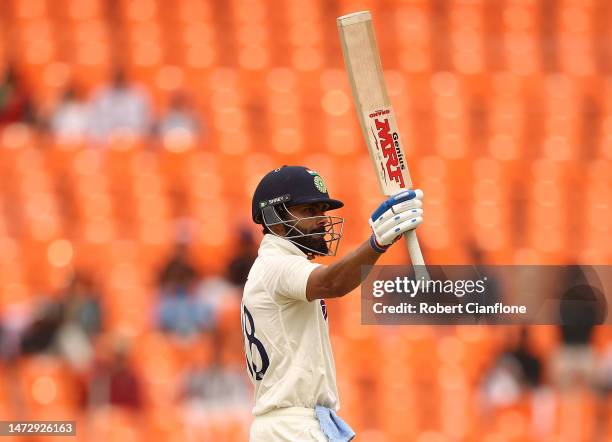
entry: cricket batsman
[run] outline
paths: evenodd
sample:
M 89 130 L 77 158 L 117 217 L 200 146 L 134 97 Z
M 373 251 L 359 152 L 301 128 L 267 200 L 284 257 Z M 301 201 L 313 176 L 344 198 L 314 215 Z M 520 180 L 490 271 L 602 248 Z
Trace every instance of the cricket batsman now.
M 299 166 L 283 166 L 265 175 L 254 192 L 252 203 L 252 217 L 255 223 L 262 225 L 264 235 L 255 261 L 248 276 L 241 305 L 241 317 L 248 374 L 254 384 L 255 404 L 253 411 L 255 417 L 250 430 L 250 442 L 348 442 L 356 436 L 353 430 L 336 415 L 339 405 L 334 362 L 330 342 L 325 299 L 344 296 L 358 286 L 361 280 L 361 266 L 374 264 L 384 252 L 406 232 L 422 224 L 422 191 L 406 190 L 392 196 L 375 209 L 368 221 L 372 230 L 371 237 L 350 253 L 328 266 L 310 262 L 318 256 L 334 256 L 342 236 L 343 218 L 325 213 L 343 207 L 343 202 L 330 198 L 324 181 L 315 171 Z

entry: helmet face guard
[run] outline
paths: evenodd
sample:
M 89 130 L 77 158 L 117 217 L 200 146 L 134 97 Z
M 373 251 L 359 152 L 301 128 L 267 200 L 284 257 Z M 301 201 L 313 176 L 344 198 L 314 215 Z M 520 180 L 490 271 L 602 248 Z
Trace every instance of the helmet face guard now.
M 301 249 L 307 250 L 306 255 L 335 256 L 342 236 L 344 218 L 336 216 L 322 215 L 300 218 L 295 216 L 283 202 L 278 205 L 269 205 L 261 209 L 263 224 L 267 227 L 271 234 L 288 240 Z M 305 233 L 297 226 L 302 220 L 326 220 L 323 226 L 324 232 Z M 308 246 L 297 240 L 304 238 L 314 238 L 322 236 L 327 250 L 318 250 Z M 287 231 L 284 237 L 275 233 L 269 228 L 276 225 L 284 225 Z M 292 218 L 288 219 L 284 219 L 276 208 L 281 205 L 284 211 Z

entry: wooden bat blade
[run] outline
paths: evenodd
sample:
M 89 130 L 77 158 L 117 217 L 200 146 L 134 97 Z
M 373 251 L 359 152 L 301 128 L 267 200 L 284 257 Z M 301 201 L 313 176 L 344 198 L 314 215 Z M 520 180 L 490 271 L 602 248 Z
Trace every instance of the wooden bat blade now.
M 339 17 L 337 23 L 346 68 L 351 86 L 354 103 L 362 132 L 378 177 L 379 185 L 383 194 L 390 195 L 413 186 L 406 162 L 393 109 L 388 94 L 370 12 L 361 11 Z M 414 265 L 423 266 L 424 262 L 415 232 L 411 231 L 406 234 L 408 249 Z
M 360 126 L 378 176 L 381 190 L 386 195 L 392 195 L 405 188 L 410 188 L 412 184 L 405 160 L 394 112 L 388 95 L 370 13 L 366 10 L 340 17 L 337 21 L 344 58 Z

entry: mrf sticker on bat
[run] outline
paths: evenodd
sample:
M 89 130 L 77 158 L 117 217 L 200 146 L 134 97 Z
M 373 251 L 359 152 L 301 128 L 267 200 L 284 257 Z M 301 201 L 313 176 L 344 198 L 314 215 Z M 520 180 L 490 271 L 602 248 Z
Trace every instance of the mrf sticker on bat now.
M 410 178 L 406 166 L 402 147 L 400 143 L 398 130 L 394 115 L 390 108 L 383 108 L 369 112 L 364 116 L 372 143 L 375 148 L 373 153 L 378 172 L 381 176 L 386 186 L 396 186 L 400 188 L 410 187 Z

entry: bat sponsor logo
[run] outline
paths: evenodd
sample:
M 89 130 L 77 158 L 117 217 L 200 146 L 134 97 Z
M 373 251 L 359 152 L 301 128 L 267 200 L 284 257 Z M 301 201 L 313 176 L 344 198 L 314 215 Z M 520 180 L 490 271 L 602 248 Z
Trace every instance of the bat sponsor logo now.
M 390 110 L 388 109 L 386 110 L 379 110 L 374 112 L 370 114 L 369 115 L 370 118 L 375 118 L 379 116 L 389 114 L 390 112 Z
M 403 170 L 406 168 L 402 149 L 400 145 L 399 138 L 399 134 L 396 132 L 393 133 L 394 146 L 399 160 L 401 170 L 402 169 Z
M 395 181 L 402 188 L 406 187 L 402 172 L 405 168 L 403 153 L 399 141 L 399 136 L 397 132 L 392 132 L 389 117 L 378 118 L 391 112 L 388 110 L 384 110 L 371 113 L 370 115 L 374 120 L 377 143 L 379 142 L 380 148 L 385 161 L 386 174 L 388 178 Z
M 370 131 L 375 145 L 378 153 L 378 158 L 380 158 L 381 152 L 380 145 L 376 134 L 373 128 L 371 127 L 370 126 Z M 380 172 L 379 174 L 383 179 L 386 185 L 387 183 L 387 178 L 385 168 L 382 161 L 380 161 Z M 370 114 L 370 116 L 372 115 L 374 114 Z

